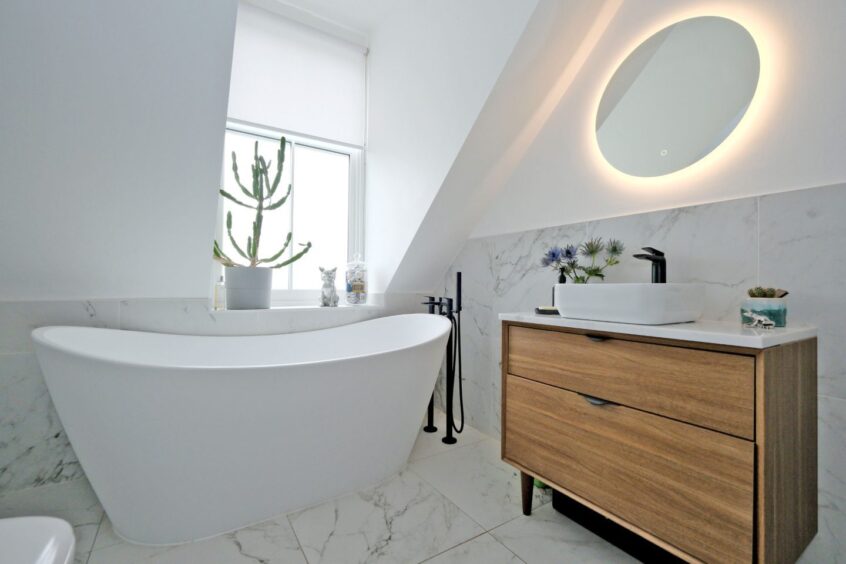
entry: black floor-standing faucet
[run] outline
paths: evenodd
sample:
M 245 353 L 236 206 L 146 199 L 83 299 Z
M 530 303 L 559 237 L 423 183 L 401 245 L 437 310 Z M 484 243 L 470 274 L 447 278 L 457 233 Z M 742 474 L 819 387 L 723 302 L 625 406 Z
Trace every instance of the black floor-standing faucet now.
M 423 305 L 428 305 L 429 313 L 445 316 L 450 322 L 452 326 L 447 344 L 446 357 L 446 433 L 442 440 L 445 444 L 454 444 L 457 440 L 452 432 L 460 434 L 464 427 L 463 389 L 461 375 L 461 350 L 460 313 L 462 309 L 462 275 L 459 271 L 456 275 L 456 298 L 436 298 L 429 295 Z M 461 427 L 455 425 L 453 405 L 454 388 L 456 376 L 458 376 L 459 396 L 461 415 Z M 423 427 L 425 432 L 430 433 L 436 432 L 437 428 L 434 424 L 434 393 L 432 394 L 427 411 L 427 425 Z
M 427 433 L 435 433 L 438 429 L 434 424 L 434 391 L 427 408 L 427 425 L 422 429 Z M 426 301 L 422 304 L 428 306 L 428 314 L 435 314 L 435 308 L 440 302 L 435 300 L 435 296 L 427 296 Z

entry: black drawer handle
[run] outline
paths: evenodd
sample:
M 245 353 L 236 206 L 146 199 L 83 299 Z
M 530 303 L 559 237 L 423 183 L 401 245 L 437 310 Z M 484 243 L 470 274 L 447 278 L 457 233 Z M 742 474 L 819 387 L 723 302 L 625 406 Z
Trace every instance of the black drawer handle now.
M 579 393 L 579 395 L 592 405 L 596 406 L 613 405 L 617 405 L 613 403 L 613 402 L 592 396 L 583 393 Z
M 603 336 L 602 335 L 586 334 L 585 336 L 590 340 L 594 342 L 603 342 L 609 340 L 609 337 Z

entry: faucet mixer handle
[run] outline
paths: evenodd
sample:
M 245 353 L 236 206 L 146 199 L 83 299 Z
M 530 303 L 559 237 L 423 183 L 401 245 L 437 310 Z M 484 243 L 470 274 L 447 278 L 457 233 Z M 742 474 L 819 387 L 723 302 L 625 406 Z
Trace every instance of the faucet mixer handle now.
M 652 247 L 645 247 L 641 249 L 647 252 L 649 254 L 634 254 L 633 257 L 637 259 L 646 260 L 650 261 L 652 264 L 652 283 L 666 283 L 666 275 L 667 271 L 666 260 L 664 253 Z

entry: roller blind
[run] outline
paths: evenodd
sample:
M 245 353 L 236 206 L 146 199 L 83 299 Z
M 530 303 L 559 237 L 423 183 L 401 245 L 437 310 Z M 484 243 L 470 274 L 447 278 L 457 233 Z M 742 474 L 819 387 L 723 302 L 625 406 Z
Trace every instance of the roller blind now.
M 365 54 L 362 48 L 276 14 L 242 2 L 238 9 L 230 88 L 228 114 L 229 118 L 362 147 L 365 141 Z

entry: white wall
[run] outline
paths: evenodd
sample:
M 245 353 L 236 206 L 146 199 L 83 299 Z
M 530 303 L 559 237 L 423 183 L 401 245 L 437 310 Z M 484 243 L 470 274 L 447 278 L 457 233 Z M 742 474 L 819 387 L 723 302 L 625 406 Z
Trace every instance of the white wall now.
M 837 183 L 846 180 L 846 128 L 841 126 L 846 120 L 846 68 L 838 61 L 846 48 L 846 3 L 835 0 L 796 2 L 789 0 L 750 0 L 746 2 L 639 0 L 622 4 L 567 96 L 563 98 L 502 192 L 472 234 L 477 237 L 681 206 Z M 658 179 L 636 179 L 616 172 L 602 158 L 595 144 L 593 129 L 597 105 L 606 82 L 623 58 L 643 39 L 673 21 L 698 15 L 723 15 L 737 20 L 751 31 L 761 49 L 761 86 L 746 117 L 725 144 L 706 158 L 686 170 Z
M 369 122 L 368 141 L 366 246 L 373 291 L 380 292 L 386 288 L 481 109 L 536 4 L 534 0 L 506 0 L 495 2 L 472 0 L 453 2 L 444 0 L 436 2 L 416 2 L 392 13 L 371 33 L 369 62 Z
M 26 0 L 4 0 L 0 5 L 0 203 L 0 300 L 184 296 L 204 297 L 208 292 L 211 247 L 214 231 L 236 7 L 235 0 L 212 2 L 189 0 L 34 2 Z

